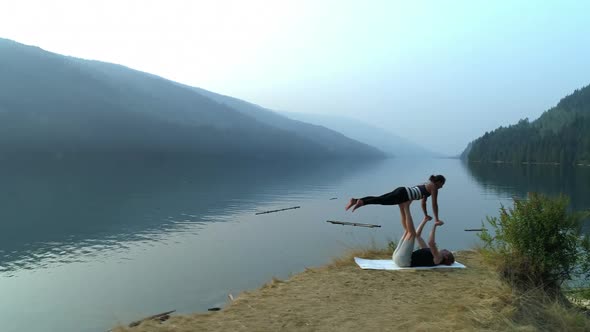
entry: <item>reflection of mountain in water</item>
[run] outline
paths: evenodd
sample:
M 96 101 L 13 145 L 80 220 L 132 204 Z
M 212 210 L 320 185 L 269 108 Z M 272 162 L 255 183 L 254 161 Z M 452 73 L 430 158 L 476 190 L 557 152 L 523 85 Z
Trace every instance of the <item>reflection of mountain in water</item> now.
M 526 197 L 527 192 L 538 192 L 550 195 L 557 195 L 562 193 L 569 196 L 572 208 L 577 211 L 590 209 L 590 195 L 588 195 L 590 188 L 590 168 L 586 167 L 564 167 L 549 165 L 521 165 L 490 163 L 469 163 L 465 162 L 463 164 L 470 175 L 487 189 L 500 194 L 507 195 L 512 195 L 520 197 Z
M 0 171 L 0 179 L 4 189 L 0 193 L 0 240 L 4 250 L 0 254 L 0 271 L 12 262 L 26 260 L 39 263 L 48 252 L 76 257 L 84 250 L 97 250 L 116 247 L 122 241 L 135 240 L 156 240 L 167 231 L 178 231 L 188 224 L 193 230 L 195 223 L 223 221 L 223 217 L 244 211 L 254 213 L 260 206 L 287 196 L 291 199 L 303 198 L 314 190 L 327 190 L 336 182 L 358 169 L 364 169 L 366 165 L 325 162 L 311 163 L 284 163 L 266 164 L 245 162 L 238 165 L 217 161 L 180 163 L 159 163 L 155 164 L 95 162 L 91 165 L 86 163 L 62 163 L 46 164 L 41 167 L 31 164 L 25 166 L 2 164 Z

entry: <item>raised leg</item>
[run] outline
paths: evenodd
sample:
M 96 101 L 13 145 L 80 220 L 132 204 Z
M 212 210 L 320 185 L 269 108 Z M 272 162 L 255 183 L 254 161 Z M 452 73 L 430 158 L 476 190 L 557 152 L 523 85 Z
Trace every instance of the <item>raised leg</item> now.
M 423 229 L 425 225 L 431 218 L 425 217 L 421 222 L 418 227 L 416 233 L 416 239 L 418 242 L 418 244 L 421 249 L 429 247 L 427 245 L 421 236 Z
M 415 237 L 411 233 L 407 232 L 407 233 L 396 249 L 396 250 L 392 258 L 395 264 L 401 267 L 407 267 L 411 266 L 411 258 L 414 247 Z
M 403 207 L 401 206 L 403 205 L 399 205 L 402 226 L 404 230 L 404 233 L 407 232 L 406 220 L 407 216 Z
M 408 235 L 415 239 L 416 235 L 416 231 L 414 226 L 413 219 L 411 215 L 410 208 L 411 201 L 407 202 L 405 202 L 400 204 L 400 206 L 403 210 L 405 215 L 405 229 L 408 233 Z
M 395 255 L 401 246 L 402 243 L 407 235 L 407 233 L 408 232 L 404 231 L 400 239 L 397 244 L 392 256 L 392 257 L 395 256 Z
M 403 241 L 406 237 L 408 232 L 407 230 L 406 223 L 406 215 L 405 211 L 401 205 L 399 205 L 401 219 L 401 223 L 404 230 L 404 231 L 394 251 L 393 255 L 395 255 L 399 248 L 400 248 Z

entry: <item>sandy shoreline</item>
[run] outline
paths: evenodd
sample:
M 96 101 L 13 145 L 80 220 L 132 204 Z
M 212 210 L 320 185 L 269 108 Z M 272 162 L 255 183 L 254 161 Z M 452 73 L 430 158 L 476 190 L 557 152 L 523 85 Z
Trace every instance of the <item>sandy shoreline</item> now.
M 285 281 L 273 280 L 260 289 L 241 293 L 221 311 L 215 312 L 173 316 L 166 323 L 146 322 L 135 328 L 118 328 L 113 331 L 282 331 L 286 330 L 319 331 L 430 331 L 485 330 L 504 331 L 515 327 L 512 322 L 497 317 L 509 316 L 515 309 L 512 289 L 500 280 L 494 272 L 483 264 L 479 253 L 468 251 L 457 252 L 457 260 L 466 265 L 468 269 L 450 269 L 419 271 L 387 271 L 361 270 L 353 261 L 352 256 L 335 261 L 332 265 L 306 270 Z M 386 250 L 355 253 L 366 258 L 390 258 L 390 253 Z

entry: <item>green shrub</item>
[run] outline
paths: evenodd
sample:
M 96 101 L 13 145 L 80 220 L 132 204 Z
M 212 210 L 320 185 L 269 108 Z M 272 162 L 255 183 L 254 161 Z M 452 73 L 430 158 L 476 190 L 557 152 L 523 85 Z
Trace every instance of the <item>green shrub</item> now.
M 582 214 L 568 211 L 569 199 L 565 196 L 551 198 L 540 194 L 530 193 L 527 200 L 514 200 L 514 208 L 500 207 L 500 217 L 487 217 L 487 222 L 491 227 L 491 231 L 485 230 L 478 235 L 484 244 L 483 252 L 489 257 L 496 258 L 502 275 L 518 286 L 541 286 L 546 289 L 558 289 L 564 281 L 588 276 L 590 272 L 590 240 L 581 233 Z
M 395 251 L 397 245 L 396 244 L 393 240 L 389 240 L 388 243 L 388 247 L 389 251 L 393 252 L 394 251 Z

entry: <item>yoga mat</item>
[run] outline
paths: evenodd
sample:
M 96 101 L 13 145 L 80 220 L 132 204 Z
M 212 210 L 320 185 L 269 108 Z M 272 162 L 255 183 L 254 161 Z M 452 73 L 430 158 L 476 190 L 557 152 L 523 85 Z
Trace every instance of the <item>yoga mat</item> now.
M 355 257 L 354 259 L 358 266 L 363 269 L 386 270 L 427 270 L 431 269 L 452 268 L 466 268 L 464 265 L 458 262 L 455 262 L 451 265 L 440 265 L 429 267 L 400 267 L 395 264 L 392 259 L 386 259 L 376 260 L 366 259 Z

